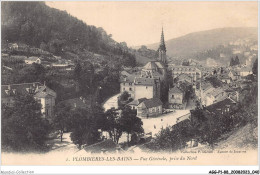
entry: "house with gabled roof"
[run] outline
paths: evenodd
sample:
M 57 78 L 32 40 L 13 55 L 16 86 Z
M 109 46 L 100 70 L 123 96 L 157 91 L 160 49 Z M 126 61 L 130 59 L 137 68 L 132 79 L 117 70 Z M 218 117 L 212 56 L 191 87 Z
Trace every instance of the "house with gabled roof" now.
M 131 109 L 137 109 L 137 106 L 144 101 L 148 99 L 146 98 L 139 98 L 141 99 L 134 100 L 131 102 L 127 104 L 127 105 L 131 107 Z
M 190 78 L 191 76 L 193 81 L 196 81 L 201 78 L 201 70 L 200 70 L 197 68 L 193 66 L 176 66 L 171 64 L 169 65 L 168 66 L 168 70 L 170 71 L 173 78 L 174 79 L 180 75 L 182 74 L 186 74 L 190 76 Z
M 238 80 L 240 77 L 239 73 L 237 71 L 233 70 L 229 70 L 228 75 L 231 79 L 232 80 Z
M 181 74 L 177 77 L 176 76 L 176 80 L 179 82 L 182 82 L 187 83 L 192 85 L 193 84 L 193 80 L 192 77 L 187 74 Z
M 218 79 L 220 79 L 223 83 L 230 84 L 231 83 L 231 79 L 229 75 L 225 73 L 224 74 L 220 74 L 218 77 Z
M 231 112 L 231 108 L 236 105 L 236 101 L 235 101 L 230 98 L 226 98 L 223 100 L 213 104 L 206 107 L 205 108 L 208 113 L 213 114 L 217 114 L 222 115 L 227 114 Z
M 130 74 L 128 76 L 126 75 L 121 75 L 120 78 L 120 90 L 121 94 L 126 91 L 130 94 L 130 97 L 134 99 L 135 95 L 135 89 L 134 82 L 135 76 Z
M 35 99 L 35 100 L 41 104 L 42 108 L 41 107 L 41 112 L 43 115 L 43 117 L 51 117 L 53 114 L 55 103 L 56 95 L 57 97 L 56 92 L 55 92 L 49 88 L 44 84 L 43 86 L 40 82 L 36 82 L 32 83 L 26 83 L 18 84 L 2 85 L 1 88 L 1 100 L 2 104 L 4 104 L 8 106 L 13 106 L 15 96 L 20 95 L 32 95 Z
M 181 109 L 185 106 L 183 106 L 184 102 L 184 92 L 181 90 L 176 86 L 174 87 L 169 89 L 168 98 L 168 100 L 169 108 L 180 109 Z
M 203 92 L 201 101 L 203 106 L 208 106 L 218 102 L 221 101 L 227 97 L 227 95 L 225 91 L 223 90 L 225 89 L 223 89 L 219 87 L 220 88 L 211 88 Z
M 158 98 L 150 98 L 152 99 L 148 99 L 139 104 L 137 108 L 137 117 L 143 117 L 150 118 L 148 117 L 158 116 L 162 114 L 162 105 L 163 105 L 162 101 Z
M 155 98 L 160 98 L 160 80 L 154 78 L 140 77 L 136 77 L 134 81 L 135 90 L 135 94 L 134 99 L 135 100 L 142 98 L 148 98 L 146 99 Z

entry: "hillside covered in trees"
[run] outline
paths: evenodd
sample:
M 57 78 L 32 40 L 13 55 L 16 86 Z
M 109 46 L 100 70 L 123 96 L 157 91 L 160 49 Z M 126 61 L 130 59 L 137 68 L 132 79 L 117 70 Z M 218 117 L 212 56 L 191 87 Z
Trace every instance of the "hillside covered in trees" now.
M 85 24 L 84 22 L 68 14 L 67 12 L 48 7 L 44 2 L 3 2 L 1 7 L 2 13 L 2 21 L 1 25 L 2 29 L 2 49 L 6 47 L 8 43 L 15 43 L 13 42 L 21 43 L 44 50 L 56 55 L 63 56 L 75 54 L 81 57 L 86 57 L 86 52 L 90 52 L 100 54 L 110 58 L 112 57 L 117 60 L 114 62 L 119 62 L 126 66 L 135 66 L 135 56 L 129 53 L 129 50 L 125 43 L 118 43 L 112 39 L 112 35 L 107 33 L 101 28 Z

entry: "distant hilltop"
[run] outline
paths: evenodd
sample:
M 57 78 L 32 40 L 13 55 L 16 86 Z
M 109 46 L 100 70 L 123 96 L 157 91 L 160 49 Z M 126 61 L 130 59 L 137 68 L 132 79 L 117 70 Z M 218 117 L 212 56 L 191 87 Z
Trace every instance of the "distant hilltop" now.
M 211 49 L 220 45 L 228 44 L 231 42 L 235 42 L 236 40 L 243 39 L 249 39 L 253 41 L 257 41 L 258 37 L 258 29 L 253 27 L 251 28 L 246 28 L 240 27 L 242 28 L 221 28 L 210 30 L 191 33 L 184 36 L 168 40 L 166 35 L 166 41 L 165 41 L 167 49 L 167 55 L 171 57 L 177 57 L 186 58 L 194 55 L 195 53 Z M 158 48 L 158 44 L 160 43 L 155 43 L 153 44 L 147 45 L 147 48 L 157 50 Z

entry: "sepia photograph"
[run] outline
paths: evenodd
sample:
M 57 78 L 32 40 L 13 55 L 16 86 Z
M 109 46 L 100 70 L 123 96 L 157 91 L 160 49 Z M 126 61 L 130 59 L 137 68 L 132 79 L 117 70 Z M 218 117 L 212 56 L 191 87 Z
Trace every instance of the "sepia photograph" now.
M 146 166 L 159 165 L 258 165 L 258 1 L 102 1 L 1 1 L 1 165 L 142 165 Z

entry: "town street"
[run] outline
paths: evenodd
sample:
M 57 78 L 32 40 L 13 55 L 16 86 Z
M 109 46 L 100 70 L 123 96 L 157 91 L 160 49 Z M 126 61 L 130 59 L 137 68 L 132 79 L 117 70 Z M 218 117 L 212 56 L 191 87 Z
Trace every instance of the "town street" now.
M 158 133 L 161 129 L 162 128 L 166 128 L 167 126 L 171 126 L 175 124 L 176 124 L 176 119 L 181 116 L 185 115 L 189 113 L 189 110 L 174 110 L 176 111 L 166 114 L 164 114 L 160 116 L 153 118 L 142 118 L 143 124 L 143 128 L 145 133 L 153 132 L 152 133 L 153 136 Z M 117 94 L 108 99 L 104 104 L 103 107 L 107 110 L 113 107 L 117 108 L 118 107 L 117 102 L 117 97 L 121 94 Z M 127 140 L 126 138 L 126 134 L 123 134 L 119 141 L 121 144 L 121 142 L 125 142 Z M 106 135 L 105 133 L 102 134 Z
M 115 95 L 110 98 L 105 102 L 104 103 L 103 108 L 104 106 L 105 111 L 106 111 L 111 108 L 114 107 L 114 108 L 118 108 L 118 104 L 117 99 L 120 94 L 117 94 Z
M 151 118 L 145 119 L 147 118 L 142 118 L 143 123 L 143 127 L 146 134 L 147 133 L 152 132 L 152 136 L 155 136 L 161 129 L 162 128 L 166 128 L 167 126 L 171 126 L 175 124 L 176 124 L 176 120 L 177 118 L 187 114 L 191 111 L 188 110 L 175 110 L 175 112 L 167 113 L 169 114 L 164 114 L 155 118 Z

